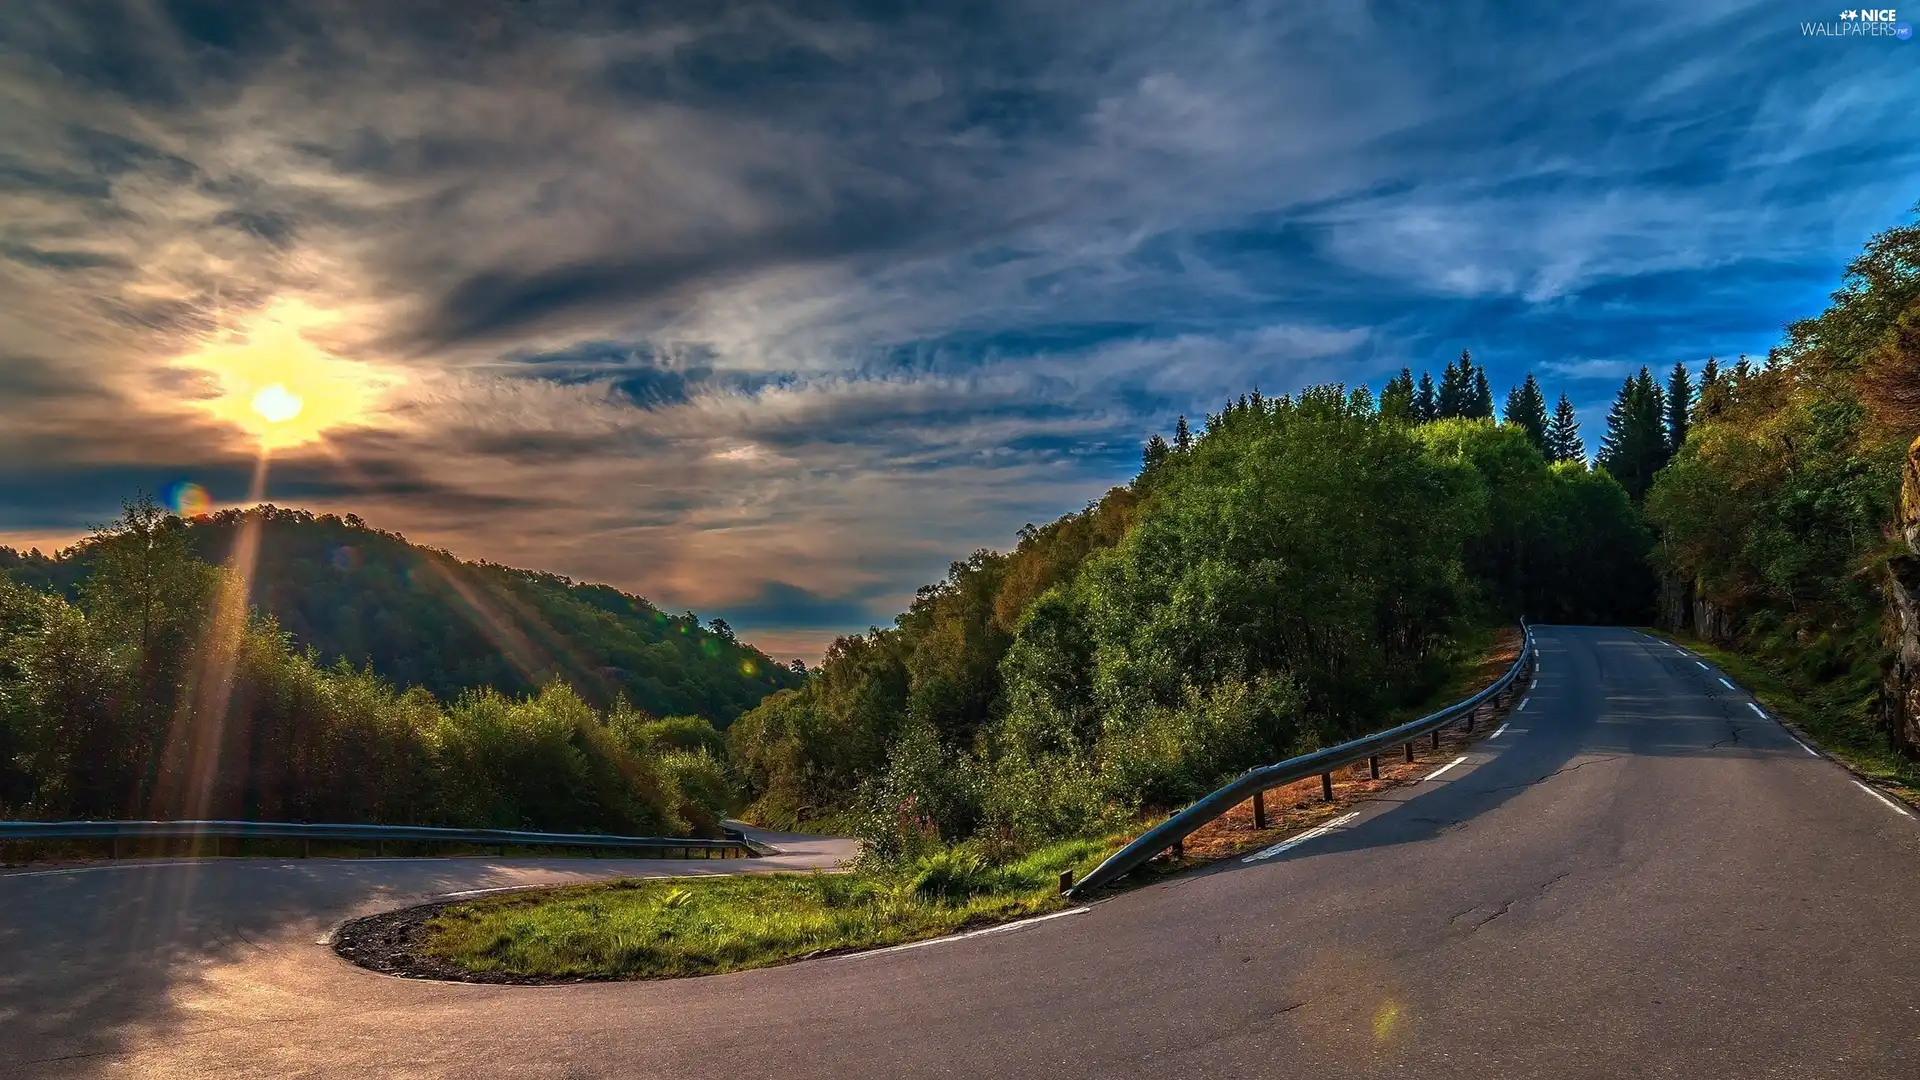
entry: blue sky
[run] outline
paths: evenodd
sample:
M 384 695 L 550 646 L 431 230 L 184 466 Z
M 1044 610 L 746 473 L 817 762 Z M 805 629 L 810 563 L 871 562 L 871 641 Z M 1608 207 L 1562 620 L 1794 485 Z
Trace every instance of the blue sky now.
M 813 656 L 834 633 L 884 622 L 953 559 L 1080 506 L 1131 474 L 1143 438 L 1257 385 L 1272 393 L 1323 380 L 1379 382 L 1472 349 L 1501 393 L 1530 370 L 1575 401 L 1596 447 L 1606 401 L 1629 370 L 1767 351 L 1786 321 L 1817 312 L 1848 257 L 1920 200 L 1919 42 L 1802 35 L 1839 12 L 1810 4 L 1200 4 L 744 5 L 482 0 L 460 6 L 26 2 L 0 7 L 0 540 L 51 545 L 71 540 L 137 490 L 197 481 L 222 505 L 245 500 L 261 442 L 234 404 L 268 377 L 305 390 L 313 432 L 272 448 L 267 498 L 365 518 L 458 553 L 608 581 L 676 609 L 719 615 L 778 654 Z M 305 344 L 255 364 L 277 327 Z

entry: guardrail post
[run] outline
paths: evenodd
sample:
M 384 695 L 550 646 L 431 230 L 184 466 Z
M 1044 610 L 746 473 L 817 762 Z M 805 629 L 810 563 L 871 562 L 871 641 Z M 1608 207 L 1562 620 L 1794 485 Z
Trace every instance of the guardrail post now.
M 303 836 L 301 850 L 301 858 L 309 858 L 311 854 L 311 839 Z
M 1333 791 L 1330 771 L 1321 773 L 1321 784 L 1323 800 L 1328 801 L 1333 801 Z
M 1369 772 L 1369 779 L 1374 780 L 1380 779 L 1379 755 L 1371 755 L 1368 760 Z
M 1255 830 L 1264 830 L 1268 827 L 1264 797 L 1264 791 L 1256 791 L 1253 796 L 1253 817 Z
M 1475 719 L 1480 708 L 1478 706 L 1467 711 L 1464 727 L 1465 732 L 1471 733 L 1474 729 Z
M 1177 840 L 1171 846 L 1169 850 L 1174 861 L 1181 861 L 1184 857 L 1184 844 L 1183 840 Z
M 1440 731 L 1437 727 L 1431 734 L 1431 749 L 1438 750 L 1440 746 Z
M 109 852 L 109 857 L 116 860 L 119 856 L 119 840 L 117 836 L 110 839 Z
M 1403 745 L 1404 755 L 1404 760 L 1409 763 L 1413 762 L 1415 759 L 1414 745 L 1412 741 L 1408 741 Z

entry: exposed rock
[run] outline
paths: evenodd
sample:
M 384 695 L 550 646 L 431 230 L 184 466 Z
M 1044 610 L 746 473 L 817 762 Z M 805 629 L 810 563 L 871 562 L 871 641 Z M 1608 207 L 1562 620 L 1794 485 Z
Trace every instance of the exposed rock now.
M 1920 757 L 1920 438 L 1910 448 L 1903 474 L 1899 526 L 1909 550 L 1890 559 L 1886 587 L 1885 639 L 1892 662 L 1882 688 L 1882 715 L 1893 738 L 1909 753 Z

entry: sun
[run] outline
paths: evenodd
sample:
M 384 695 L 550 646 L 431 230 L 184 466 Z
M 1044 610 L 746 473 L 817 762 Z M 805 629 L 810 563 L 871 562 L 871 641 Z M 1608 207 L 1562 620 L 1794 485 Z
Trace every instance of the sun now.
M 271 424 L 281 424 L 297 418 L 305 404 L 301 397 L 287 390 L 283 384 L 273 383 L 255 394 L 251 403 L 252 411 Z
M 191 406 L 245 433 L 263 450 L 290 448 L 318 441 L 333 430 L 371 424 L 381 395 L 396 381 L 390 374 L 368 363 L 339 357 L 317 344 L 312 333 L 338 321 L 337 317 L 297 301 L 281 301 L 244 319 L 238 326 L 207 341 L 199 350 L 174 362 L 175 366 L 201 374 L 212 393 L 188 400 Z

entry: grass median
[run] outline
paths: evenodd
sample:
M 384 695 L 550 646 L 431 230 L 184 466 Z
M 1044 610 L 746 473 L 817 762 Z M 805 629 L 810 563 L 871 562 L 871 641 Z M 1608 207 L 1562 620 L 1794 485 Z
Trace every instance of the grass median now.
M 641 979 L 724 973 L 832 953 L 905 943 L 1058 910 L 1066 905 L 1058 891 L 1061 870 L 1083 875 L 1120 842 L 1077 840 L 1048 845 L 1006 865 L 990 866 L 958 849 L 942 851 L 903 873 L 750 874 L 696 879 L 633 879 L 488 897 L 443 907 L 423 922 L 410 946 L 415 955 L 470 978 Z

